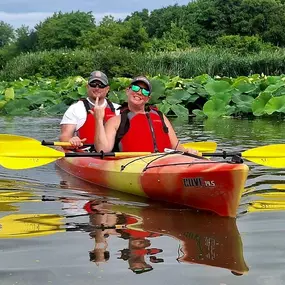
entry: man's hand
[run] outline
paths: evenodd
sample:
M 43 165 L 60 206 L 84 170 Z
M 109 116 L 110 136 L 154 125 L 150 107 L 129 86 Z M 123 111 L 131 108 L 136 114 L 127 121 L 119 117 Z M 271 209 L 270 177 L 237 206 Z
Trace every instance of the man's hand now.
M 72 137 L 69 141 L 69 142 L 73 147 L 77 148 L 83 146 L 83 145 L 86 140 L 86 138 L 82 139 L 81 139 L 77 136 Z
M 89 110 L 90 113 L 93 114 L 95 121 L 103 121 L 105 116 L 105 112 L 106 104 L 99 105 L 99 97 L 97 97 L 95 102 L 93 110 Z

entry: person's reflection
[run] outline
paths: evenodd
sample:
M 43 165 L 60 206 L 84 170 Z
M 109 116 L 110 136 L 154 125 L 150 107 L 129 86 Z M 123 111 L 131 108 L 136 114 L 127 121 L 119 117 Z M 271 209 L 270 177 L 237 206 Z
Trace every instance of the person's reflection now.
M 101 229 L 96 229 L 91 232 L 90 235 L 95 241 L 95 246 L 93 250 L 89 252 L 90 261 L 94 261 L 97 265 L 100 263 L 106 262 L 110 259 L 110 254 L 108 250 L 108 239 L 110 235 L 117 236 L 126 240 L 128 240 L 128 247 L 120 251 L 122 255 L 118 258 L 128 261 L 130 270 L 137 274 L 147 272 L 153 270 L 153 267 L 145 260 L 148 255 L 150 263 L 156 263 L 163 262 L 163 258 L 157 258 L 155 255 L 163 251 L 162 249 L 150 248 L 151 244 L 150 238 L 158 237 L 162 235 L 137 229 L 126 228 L 129 226 L 140 223 L 140 218 L 136 216 L 113 212 L 111 209 L 112 205 L 101 200 L 94 200 L 87 203 L 84 208 L 90 215 L 90 224 L 96 228 L 99 226 Z
M 107 240 L 110 235 L 118 235 L 116 231 L 115 232 L 115 227 L 117 223 L 117 217 L 116 213 L 111 212 L 108 208 L 108 204 L 104 201 L 97 199 L 99 200 L 94 200 L 90 201 L 84 205 L 84 209 L 90 216 L 90 224 L 96 228 L 89 233 L 90 237 L 95 240 L 95 245 L 93 250 L 89 252 L 90 261 L 94 262 L 98 265 L 108 261 L 110 257 L 110 252 L 106 249 L 108 248 L 108 244 Z M 101 227 L 101 229 L 96 229 L 97 226 Z M 114 227 L 113 229 L 110 227 Z
M 127 228 L 118 230 L 116 231 L 120 233 L 120 237 L 128 240 L 128 248 L 121 250 L 121 256 L 118 258 L 123 260 L 128 261 L 129 267 L 134 273 L 139 274 L 147 272 L 153 270 L 153 266 L 146 261 L 146 256 L 149 256 L 149 262 L 156 263 L 163 262 L 163 259 L 155 257 L 155 255 L 162 252 L 162 249 L 152 248 L 148 248 L 151 246 L 151 242 L 149 238 L 162 236 L 158 234 L 140 230 Z M 130 225 L 138 222 L 136 218 L 137 217 L 125 215 L 126 224 Z

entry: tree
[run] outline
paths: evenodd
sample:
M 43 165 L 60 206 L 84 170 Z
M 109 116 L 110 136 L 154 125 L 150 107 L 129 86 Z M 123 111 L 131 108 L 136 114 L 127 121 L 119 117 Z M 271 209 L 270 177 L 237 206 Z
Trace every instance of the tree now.
M 0 21 L 0 48 L 11 42 L 14 38 L 14 31 L 13 27 L 9 24 L 4 22 L 5 21 Z
M 275 45 L 281 46 L 285 46 L 285 4 L 279 1 L 275 0 L 242 0 L 243 25 L 241 29 L 243 35 L 258 35 L 265 41 L 273 43 Z
M 168 31 L 171 27 L 171 23 L 175 23 L 179 26 L 181 26 L 181 19 L 184 13 L 184 10 L 185 6 L 178 6 L 177 4 L 173 6 L 170 6 L 160 9 L 153 10 L 150 14 L 148 22 L 146 23 L 145 24 L 149 37 L 153 37 L 162 38 L 164 32 Z
M 95 25 L 93 16 L 91 12 L 84 12 L 76 11 L 78 12 L 64 13 L 60 12 L 58 13 L 54 13 L 52 17 L 47 18 L 44 22 L 42 22 L 35 27 L 38 37 L 38 45 L 40 50 L 48 49 L 71 48 L 71 49 L 75 48 L 78 44 L 78 39 L 84 31 L 87 31 L 93 29 Z
M 138 17 L 133 17 L 128 21 L 124 22 L 123 27 L 123 31 L 120 42 L 120 46 L 123 47 L 130 49 L 134 51 L 144 51 L 149 41 L 148 35 L 145 28 L 143 26 L 142 20 Z
M 16 29 L 16 39 L 15 44 L 18 51 L 19 52 L 25 52 L 34 51 L 36 50 L 37 40 L 37 34 L 36 32 L 32 30 L 30 32 L 29 27 L 22 25 L 20 28 Z
M 149 20 L 149 13 L 148 9 L 143 9 L 141 12 L 137 11 L 134 12 L 130 15 L 132 16 L 127 16 L 125 19 L 125 21 L 128 21 L 135 17 L 137 17 L 141 19 L 144 26 L 145 27 L 146 27 Z
M 81 37 L 78 38 L 78 45 L 83 48 L 94 49 L 102 48 L 106 48 L 112 46 L 120 46 L 121 37 L 123 32 L 123 25 L 121 22 L 117 21 L 111 16 L 105 16 L 100 23 L 99 26 L 95 26 L 91 29 L 83 32 Z

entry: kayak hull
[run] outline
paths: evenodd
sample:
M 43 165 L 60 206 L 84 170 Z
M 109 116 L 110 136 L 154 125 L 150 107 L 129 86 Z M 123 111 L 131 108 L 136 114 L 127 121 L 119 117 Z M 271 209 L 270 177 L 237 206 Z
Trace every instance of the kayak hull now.
M 208 210 L 222 216 L 236 217 L 237 211 L 240 201 L 241 196 L 248 173 L 248 166 L 242 163 L 233 163 L 224 161 L 217 162 L 206 159 L 199 159 L 180 154 L 153 154 L 148 156 L 120 159 L 104 159 L 93 157 L 66 157 L 61 159 L 56 162 L 59 167 L 68 173 L 85 181 L 114 190 L 162 201 L 174 203 L 199 209 Z

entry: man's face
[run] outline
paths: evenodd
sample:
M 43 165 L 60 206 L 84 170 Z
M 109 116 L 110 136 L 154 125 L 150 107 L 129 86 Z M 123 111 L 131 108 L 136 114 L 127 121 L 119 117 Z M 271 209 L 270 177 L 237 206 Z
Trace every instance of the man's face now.
M 98 96 L 100 100 L 101 99 L 105 98 L 109 91 L 109 86 L 104 85 L 103 83 L 98 80 L 95 80 L 91 82 L 87 85 L 87 93 L 88 97 L 92 100 L 95 100 Z

